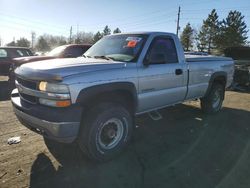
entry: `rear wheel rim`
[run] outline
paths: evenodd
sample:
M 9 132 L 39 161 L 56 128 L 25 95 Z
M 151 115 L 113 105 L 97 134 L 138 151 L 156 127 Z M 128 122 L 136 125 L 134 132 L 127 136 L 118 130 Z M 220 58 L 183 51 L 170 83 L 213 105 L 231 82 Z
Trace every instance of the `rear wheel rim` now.
M 111 149 L 118 145 L 121 140 L 123 136 L 124 130 L 124 123 L 127 123 L 117 118 L 112 118 L 103 123 L 101 128 L 98 134 L 98 143 L 101 148 L 107 150 Z

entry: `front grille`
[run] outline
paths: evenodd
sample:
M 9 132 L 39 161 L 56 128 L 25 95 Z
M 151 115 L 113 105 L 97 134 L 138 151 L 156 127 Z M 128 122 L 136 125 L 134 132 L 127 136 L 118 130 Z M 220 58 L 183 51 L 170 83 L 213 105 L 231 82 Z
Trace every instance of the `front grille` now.
M 19 77 L 16 78 L 16 79 L 19 84 L 27 88 L 36 90 L 37 88 L 37 84 L 38 86 L 37 82 L 23 79 Z
M 16 82 L 17 80 L 18 84 L 26 88 L 34 90 L 37 90 L 38 82 L 29 80 L 23 79 L 19 77 L 16 77 Z M 21 92 L 21 90 L 19 90 L 19 94 L 22 100 L 23 100 L 30 103 L 34 104 L 38 102 L 38 98 L 34 96 L 26 94 Z
M 19 93 L 22 99 L 24 99 L 26 101 L 35 104 L 33 103 L 37 103 L 37 97 L 36 97 L 22 93 Z

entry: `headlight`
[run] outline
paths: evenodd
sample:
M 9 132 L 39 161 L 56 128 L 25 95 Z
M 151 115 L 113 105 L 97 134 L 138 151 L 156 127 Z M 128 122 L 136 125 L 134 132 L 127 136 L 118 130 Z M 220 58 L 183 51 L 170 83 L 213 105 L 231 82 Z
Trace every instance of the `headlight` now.
M 39 83 L 39 90 L 42 91 L 46 92 L 46 97 L 43 97 L 39 98 L 39 103 L 43 105 L 55 107 L 66 107 L 71 105 L 69 88 L 68 87 L 67 85 L 54 83 L 50 83 L 43 81 Z
M 39 86 L 39 90 L 47 92 L 56 93 L 69 93 L 69 90 L 67 85 L 62 84 L 50 83 L 42 81 L 43 82 L 40 82 Z

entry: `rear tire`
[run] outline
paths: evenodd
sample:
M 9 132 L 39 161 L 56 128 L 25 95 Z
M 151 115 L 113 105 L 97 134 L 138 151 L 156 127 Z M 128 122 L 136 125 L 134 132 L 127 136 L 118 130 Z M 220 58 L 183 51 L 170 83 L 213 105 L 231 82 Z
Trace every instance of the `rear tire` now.
M 94 107 L 85 117 L 87 118 L 83 122 L 79 135 L 78 142 L 81 149 L 90 159 L 101 162 L 106 161 L 111 159 L 120 153 L 127 145 L 131 138 L 132 133 L 133 129 L 133 123 L 132 118 L 128 110 L 124 107 L 122 105 L 110 103 L 102 103 Z
M 218 83 L 214 83 L 208 95 L 205 97 L 201 99 L 201 108 L 203 112 L 211 114 L 214 113 L 219 112 L 222 107 L 222 105 L 224 98 L 225 89 L 223 85 Z

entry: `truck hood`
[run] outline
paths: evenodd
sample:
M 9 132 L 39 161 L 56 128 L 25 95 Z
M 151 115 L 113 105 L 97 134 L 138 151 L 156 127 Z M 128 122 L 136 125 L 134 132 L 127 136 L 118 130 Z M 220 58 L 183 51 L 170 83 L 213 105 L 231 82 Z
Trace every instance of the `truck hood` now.
M 19 66 L 26 63 L 37 61 L 39 61 L 51 59 L 55 59 L 57 57 L 51 56 L 25 56 L 27 57 L 22 57 L 14 58 L 13 61 L 14 65 L 15 63 L 15 67 Z
M 126 66 L 126 63 L 109 60 L 89 58 L 80 57 L 78 58 L 56 59 L 42 61 L 42 63 L 39 61 L 25 64 L 19 67 L 15 70 L 15 72 L 18 76 L 34 80 L 45 80 L 49 81 L 53 80 L 56 81 L 60 81 L 65 77 L 77 74 L 110 69 L 122 68 Z

